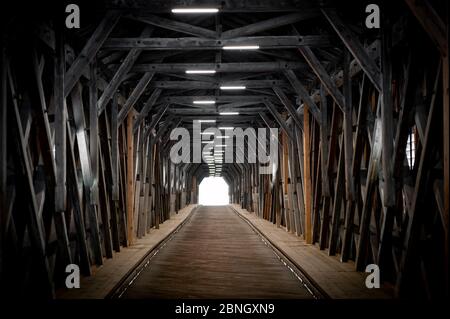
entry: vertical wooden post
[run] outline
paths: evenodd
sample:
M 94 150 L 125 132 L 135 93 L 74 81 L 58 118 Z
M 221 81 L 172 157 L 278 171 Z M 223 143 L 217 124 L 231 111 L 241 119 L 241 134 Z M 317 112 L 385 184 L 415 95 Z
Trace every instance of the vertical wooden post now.
M 290 190 L 289 181 L 289 177 L 288 158 L 289 154 L 288 153 L 289 141 L 288 137 L 286 133 L 282 132 L 283 153 L 282 154 L 282 172 L 283 180 L 282 178 L 283 186 L 282 193 L 284 206 L 286 229 L 290 233 L 292 230 L 291 226 L 292 220 L 292 211 L 291 207 L 292 203 L 289 199 L 289 188 Z
M 449 260 L 450 240 L 449 234 L 450 230 L 449 208 L 450 204 L 450 176 L 449 167 L 450 133 L 449 124 L 450 120 L 449 89 L 449 58 L 448 41 L 449 37 L 448 14 L 447 16 L 447 54 L 443 58 L 442 68 L 443 72 L 443 139 L 444 143 L 443 150 L 444 186 L 444 214 L 447 231 L 445 235 L 445 251 L 446 273 L 446 294 L 449 295 L 449 270 L 450 264 Z
M 133 123 L 133 112 L 130 112 L 127 117 L 127 168 L 126 181 L 127 179 L 126 188 L 127 186 L 126 195 L 126 202 L 127 224 L 127 237 L 128 245 L 132 245 L 134 238 L 134 210 L 133 212 L 134 204 L 134 146 Z
M 6 49 L 3 42 L 1 48 L 1 86 L 0 117 L 0 274 L 2 273 L 4 258 L 3 253 L 4 242 L 6 234 L 6 197 L 7 175 L 7 68 Z
M 312 234 L 311 211 L 312 194 L 311 187 L 311 158 L 310 153 L 311 149 L 310 140 L 310 122 L 309 107 L 305 105 L 304 110 L 304 121 L 303 138 L 304 160 L 304 187 L 305 217 L 305 230 L 304 234 L 305 240 L 307 244 L 312 244 Z
M 351 79 L 349 67 L 351 60 L 350 53 L 346 52 L 344 64 L 344 96 L 345 100 L 344 111 L 343 123 L 344 129 L 344 144 L 343 142 L 345 161 L 345 183 L 346 197 L 347 201 L 352 201 L 354 196 L 353 191 L 352 164 L 353 150 L 353 134 L 352 111 L 352 96 Z
M 97 96 L 97 87 L 96 64 L 91 62 L 90 69 L 89 96 L 89 149 L 91 165 L 92 182 L 90 198 L 91 204 L 98 204 L 98 194 L 99 172 L 99 158 L 98 151 L 99 153 L 98 138 L 98 123 Z
M 393 108 L 391 87 L 392 83 L 391 47 L 390 34 L 390 28 L 384 28 L 382 35 L 382 51 L 381 55 L 382 63 L 382 106 L 381 110 L 382 126 L 382 167 L 384 182 L 383 201 L 384 207 L 391 207 L 395 205 L 395 186 L 393 178 L 393 165 L 392 160 L 394 157 L 394 147 L 393 143 L 394 139 Z
M 67 152 L 67 116 L 64 93 L 65 56 L 63 34 L 63 30 L 56 30 L 55 35 L 55 52 L 54 77 L 54 88 L 55 118 L 55 152 L 56 174 L 55 201 L 55 213 L 54 217 L 55 227 L 58 238 L 58 244 L 65 264 L 72 264 L 65 218 L 67 192 L 66 187 L 66 166 L 67 162 L 66 158 Z
M 61 31 L 55 34 L 56 41 L 55 48 L 56 46 L 54 79 L 54 92 L 55 114 L 55 160 L 57 169 L 56 176 L 55 212 L 63 212 L 66 208 L 66 121 L 67 121 L 65 109 L 64 86 L 65 63 L 64 54 L 64 47 Z

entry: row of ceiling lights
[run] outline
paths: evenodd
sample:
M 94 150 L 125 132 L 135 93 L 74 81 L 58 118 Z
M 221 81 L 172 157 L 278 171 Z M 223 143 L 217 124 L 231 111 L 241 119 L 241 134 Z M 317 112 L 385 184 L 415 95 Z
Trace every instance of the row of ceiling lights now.
M 220 176 L 222 168 L 223 156 L 223 150 L 217 150 L 217 148 L 212 156 L 210 151 L 204 152 L 204 158 L 208 165 L 210 175 Z M 205 14 L 216 13 L 220 12 L 218 8 L 174 8 L 171 13 L 180 14 Z M 227 50 L 255 50 L 259 49 L 259 45 L 244 45 L 242 46 L 223 46 L 222 49 Z M 185 70 L 186 74 L 215 74 L 217 70 Z M 223 85 L 219 87 L 222 90 L 245 90 L 246 86 L 229 86 Z M 215 104 L 215 100 L 196 100 L 192 103 L 202 105 L 208 105 Z M 219 115 L 238 115 L 238 112 L 220 112 Z M 208 123 L 215 123 L 215 120 L 199 120 L 199 122 Z M 219 129 L 232 130 L 234 127 L 219 127 Z M 215 145 L 215 147 L 226 147 L 226 145 Z M 201 133 L 204 135 L 211 135 L 215 133 Z M 218 138 L 229 138 L 229 136 L 221 136 Z M 202 143 L 211 143 L 211 141 L 205 141 Z

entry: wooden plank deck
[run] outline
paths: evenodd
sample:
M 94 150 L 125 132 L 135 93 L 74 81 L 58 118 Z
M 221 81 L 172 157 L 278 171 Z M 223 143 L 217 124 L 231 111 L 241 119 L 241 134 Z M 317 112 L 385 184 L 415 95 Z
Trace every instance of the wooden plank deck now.
M 189 205 L 180 210 L 178 214 L 173 214 L 170 219 L 161 224 L 158 230 L 152 229 L 147 235 L 142 238 L 137 240 L 132 246 L 126 248 L 122 248 L 119 253 L 114 253 L 114 258 L 104 260 L 104 265 L 96 269 L 92 276 L 81 278 L 80 289 L 60 289 L 57 293 L 57 298 L 62 299 L 104 299 L 108 294 L 122 279 L 126 275 L 130 269 L 134 268 L 139 261 L 150 251 L 154 248 L 180 225 L 190 214 L 197 205 Z
M 189 220 L 158 253 L 151 259 L 149 264 L 123 294 L 122 298 L 296 298 L 309 299 L 313 297 L 287 267 L 282 264 L 271 248 L 265 245 L 258 234 L 229 207 L 225 206 L 200 206 L 193 214 Z
M 278 227 L 266 220 L 260 218 L 237 205 L 233 203 L 232 207 L 262 233 L 279 249 L 305 271 L 313 281 L 317 284 L 333 299 L 380 299 L 393 298 L 394 292 L 392 286 L 383 285 L 378 289 L 368 289 L 365 285 L 365 278 L 369 274 L 355 271 L 355 265 L 352 261 L 341 263 L 338 256 L 328 256 L 326 250 L 319 250 L 318 246 L 306 244 L 304 240 L 287 231 L 282 227 Z

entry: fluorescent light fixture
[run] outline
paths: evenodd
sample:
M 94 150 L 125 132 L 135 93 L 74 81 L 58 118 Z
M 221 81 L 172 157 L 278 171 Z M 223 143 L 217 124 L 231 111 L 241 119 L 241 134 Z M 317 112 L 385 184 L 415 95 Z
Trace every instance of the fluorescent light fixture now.
M 226 115 L 224 116 L 229 115 L 239 115 L 239 112 L 221 112 L 218 114 L 222 115 Z
M 244 45 L 240 46 L 238 45 L 236 46 L 223 46 L 223 49 L 226 50 L 256 50 L 260 48 L 259 45 Z
M 213 100 L 194 100 L 193 103 L 195 104 L 199 104 L 206 105 L 215 104 L 215 101 Z
M 212 140 L 210 141 L 202 141 L 202 145 L 203 144 L 213 143 L 215 141 Z
M 200 135 L 213 135 L 216 133 L 212 132 L 201 132 Z
M 198 120 L 198 122 L 203 123 L 214 123 L 217 121 L 213 119 L 205 119 L 203 120 Z
M 216 70 L 186 70 L 185 73 L 188 74 L 215 74 L 216 72 Z
M 214 138 L 221 139 L 227 139 L 231 137 L 229 136 L 217 136 Z
M 219 145 L 215 145 L 215 147 L 225 147 L 228 145 L 222 144 L 217 144 Z
M 224 130 L 231 130 L 235 128 L 233 127 L 218 127 L 219 129 Z
M 175 8 L 171 10 L 173 14 L 174 13 L 188 14 L 203 13 L 216 13 L 220 10 L 217 8 Z
M 246 88 L 246 86 L 220 86 L 220 89 L 223 90 L 245 90 Z

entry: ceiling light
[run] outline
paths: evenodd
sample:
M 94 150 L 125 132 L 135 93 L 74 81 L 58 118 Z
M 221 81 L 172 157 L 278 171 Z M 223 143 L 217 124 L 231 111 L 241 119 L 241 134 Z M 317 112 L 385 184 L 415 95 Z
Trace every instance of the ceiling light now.
M 215 74 L 216 72 L 216 70 L 186 70 L 185 73 L 188 74 Z
M 201 13 L 216 13 L 220 10 L 217 8 L 175 8 L 171 10 L 173 14 L 174 13 L 188 14 Z
M 239 115 L 239 112 L 221 112 L 218 114 L 223 115 Z
M 203 120 L 198 120 L 198 122 L 203 123 L 214 123 L 217 121 L 213 119 L 205 119 Z
M 255 50 L 259 49 L 259 45 L 245 45 L 239 46 L 239 45 L 237 46 L 223 46 L 223 49 L 226 50 Z
M 220 89 L 223 90 L 245 90 L 246 88 L 246 86 L 220 86 Z
M 216 133 L 212 132 L 201 132 L 200 135 L 213 135 Z
M 226 139 L 231 137 L 229 136 L 217 136 L 214 138 L 221 139 Z
M 196 104 L 200 104 L 204 105 L 209 104 L 207 105 L 214 104 L 215 104 L 215 101 L 213 100 L 194 100 L 193 103 Z
M 219 129 L 224 130 L 232 130 L 235 128 L 233 127 L 218 127 Z

